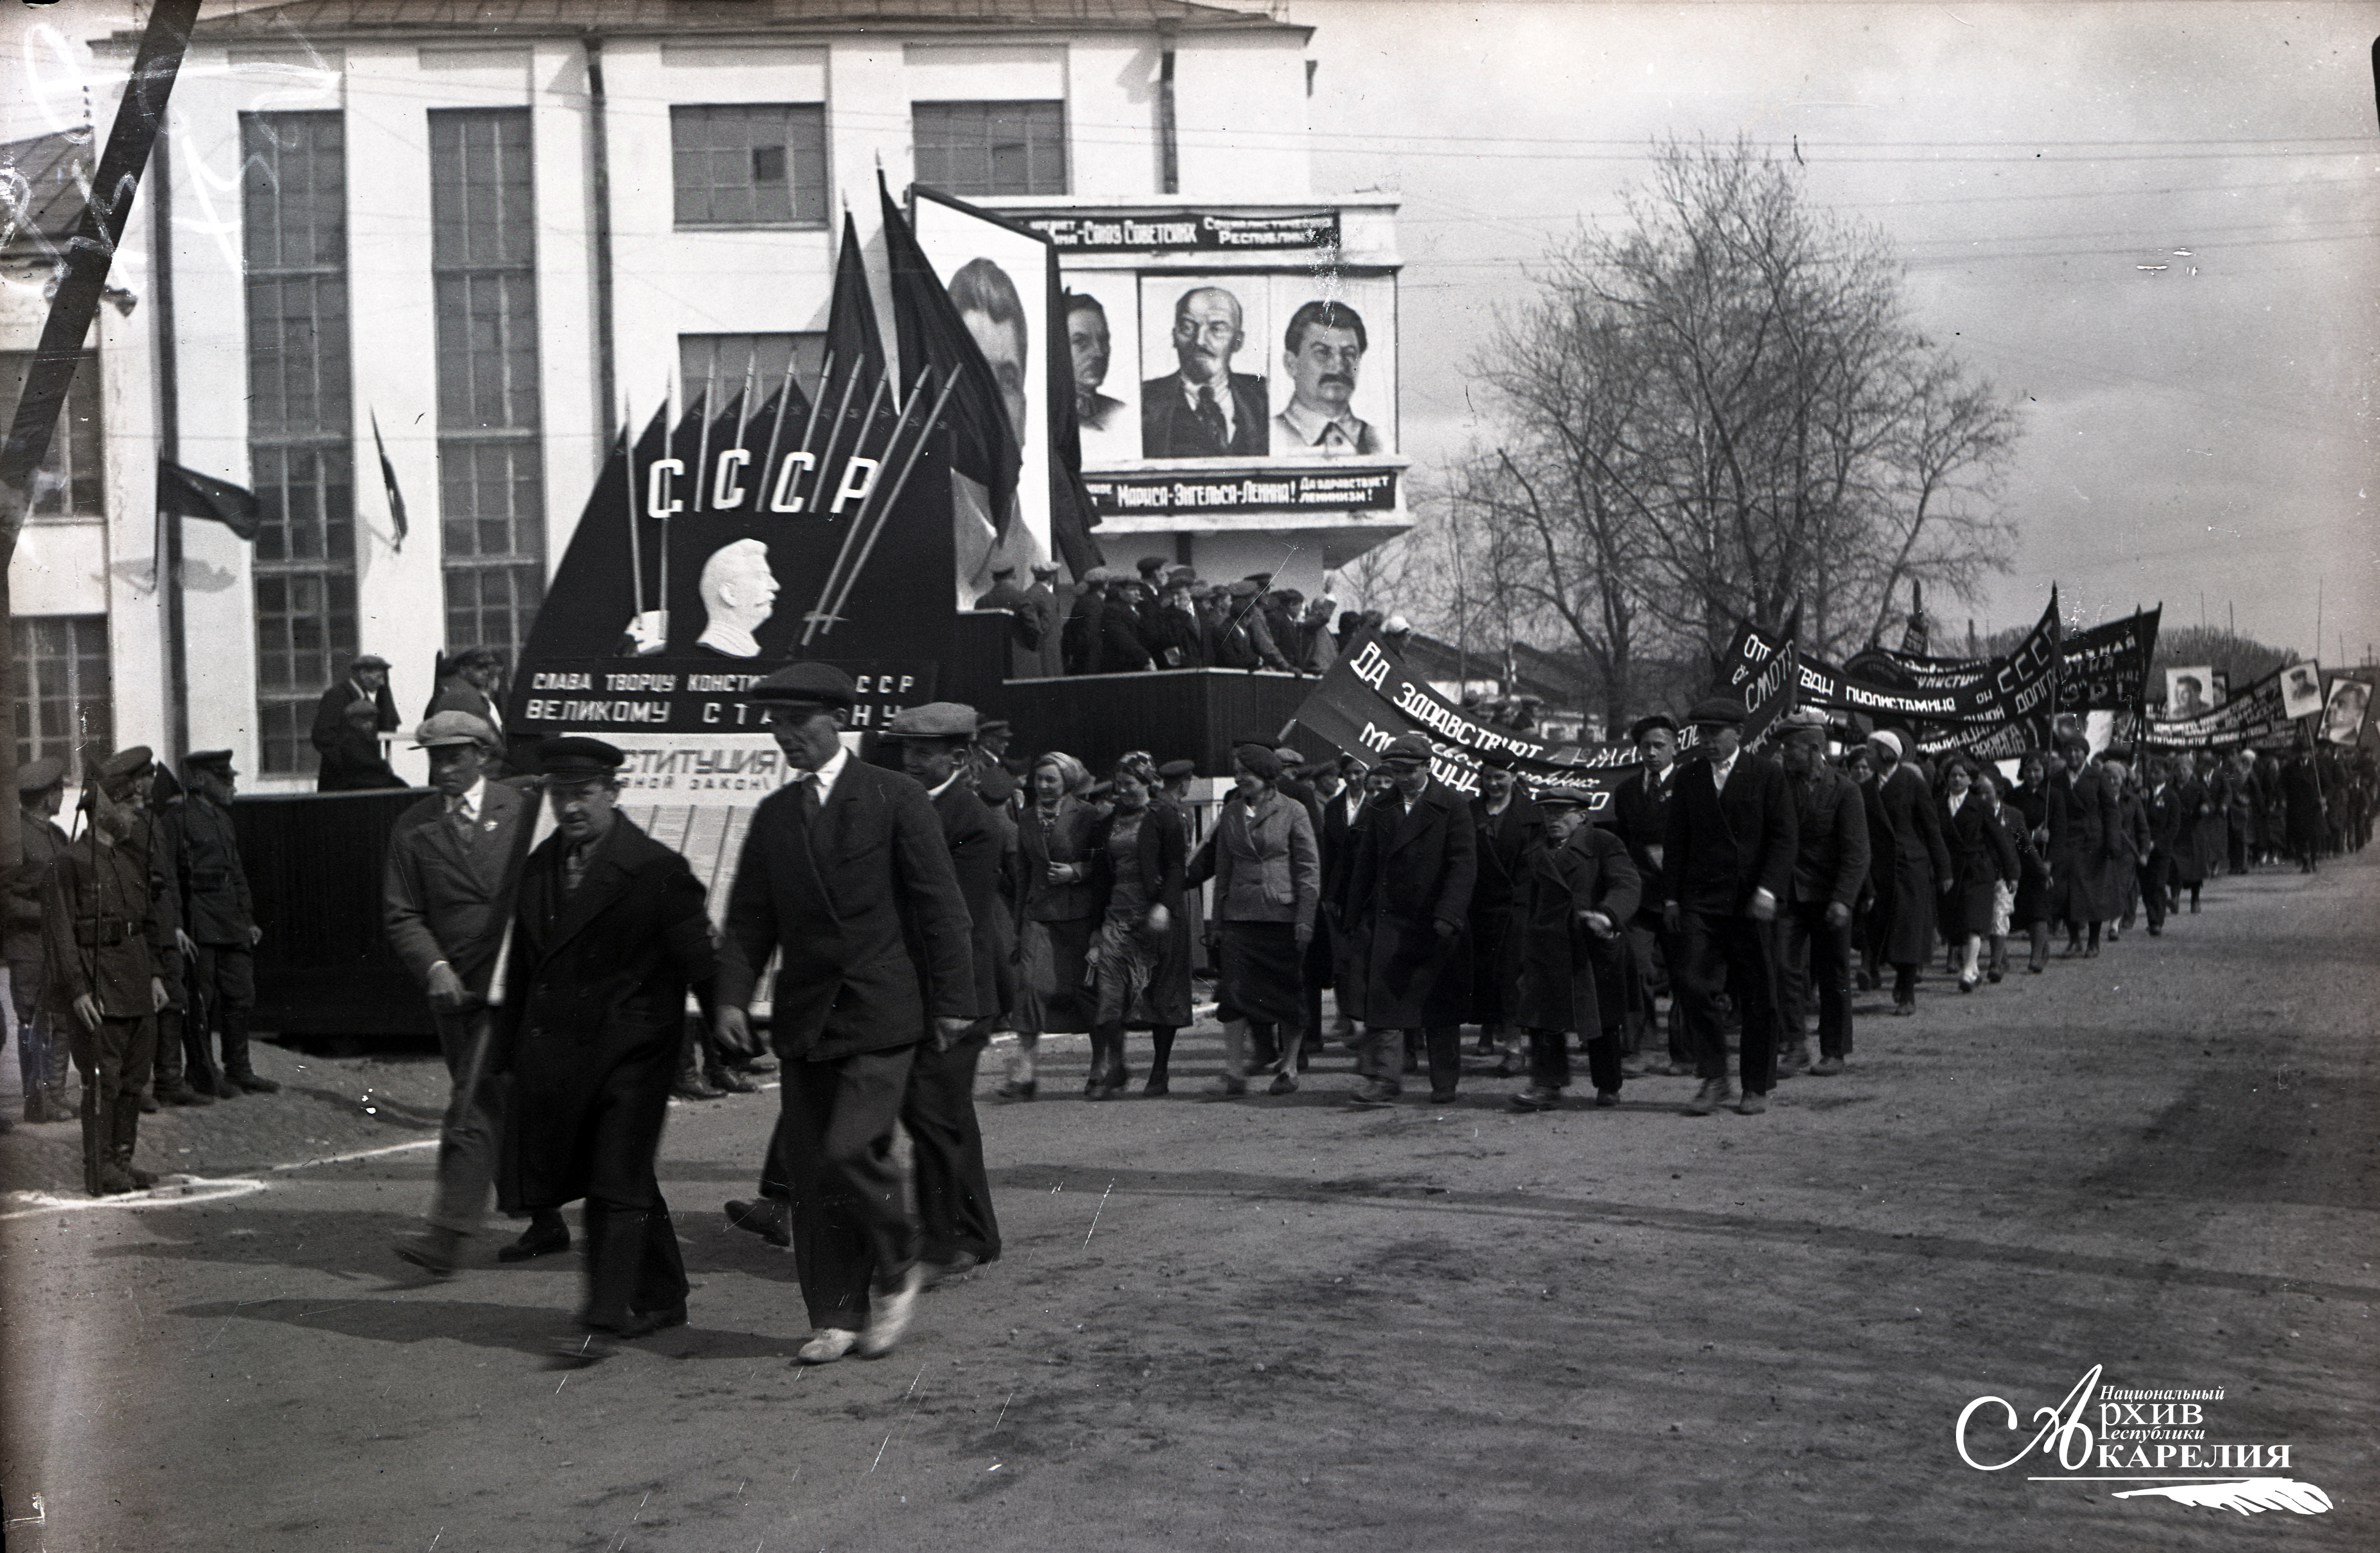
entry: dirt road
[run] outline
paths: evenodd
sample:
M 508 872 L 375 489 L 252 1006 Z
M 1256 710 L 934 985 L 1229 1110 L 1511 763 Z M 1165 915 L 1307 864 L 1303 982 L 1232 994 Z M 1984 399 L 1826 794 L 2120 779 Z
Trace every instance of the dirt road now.
M 1457 1105 L 1352 1111 L 1347 1057 L 1333 1048 L 1293 1098 L 1081 1104 L 1079 1051 L 1052 1064 L 1033 1105 L 984 1104 L 1008 1252 L 993 1268 L 929 1295 L 918 1334 L 888 1360 L 804 1370 L 791 1258 L 722 1225 L 719 1202 L 748 1194 L 773 1095 L 674 1110 L 662 1170 L 696 1286 L 692 1324 L 585 1372 L 542 1367 L 576 1294 L 569 1257 L 407 1286 L 384 1246 L 427 1202 L 426 1148 L 285 1170 L 311 1157 L 420 1141 L 439 1098 L 434 1062 L 265 1057 L 293 1094 L 152 1120 L 143 1159 L 262 1185 L 182 1206 L 59 1207 L 20 1194 L 0 1205 L 6 1281 L 6 1492 L 11 1549 L 467 1549 L 1292 1548 L 2366 1548 L 2380 1545 L 2380 1370 L 2373 1361 L 2380 1107 L 2372 1041 L 2380 994 L 2380 853 L 2325 869 L 2216 881 L 2204 914 L 1967 998 L 1929 978 L 1915 1020 L 1864 1017 L 1850 1073 L 1786 1082 L 1767 1116 L 1682 1117 L 1690 1079 L 1632 1080 L 1618 1110 L 1513 1114 L 1510 1082 L 1472 1075 Z M 2159 1442 L 2106 1438 L 2148 1419 L 2105 1389 L 2202 1389 L 2199 1448 L 2256 1445 L 2255 1472 L 2321 1488 L 2328 1512 L 2245 1514 L 2124 1494 L 2157 1484 L 2028 1478 L 2149 1476 Z M 2041 1457 L 1992 1473 L 1961 1462 L 1953 1426 L 1973 1398 L 2000 1396 L 2028 1420 L 2101 1365 L 2090 1462 L 2070 1472 Z M 67 1128 L 0 1140 L 12 1184 L 54 1172 Z M 1969 1427 L 1970 1452 L 1996 1463 L 2025 1443 L 1987 1406 Z M 1218 1057 L 1211 1031 L 1184 1042 L 1193 1091 Z

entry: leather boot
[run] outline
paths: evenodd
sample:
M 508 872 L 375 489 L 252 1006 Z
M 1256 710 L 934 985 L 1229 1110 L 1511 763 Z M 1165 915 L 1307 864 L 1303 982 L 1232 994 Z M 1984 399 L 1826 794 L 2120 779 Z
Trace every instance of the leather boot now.
M 155 1186 L 157 1178 L 152 1173 L 138 1168 L 133 1164 L 133 1147 L 120 1144 L 113 1154 L 113 1163 L 116 1171 L 126 1178 L 131 1190 L 146 1190 Z
M 577 1320 L 581 1327 L 617 1333 L 629 1326 L 630 1307 L 644 1251 L 645 1214 L 624 1213 L 589 1202 L 585 1208 L 585 1300 Z
M 98 1113 L 96 1088 L 87 1083 L 83 1087 L 79 1119 L 81 1125 L 82 1147 L 86 1192 L 94 1196 L 103 1195 L 102 1168 L 107 1158 L 109 1141 L 103 1134 L 103 1122 Z
M 701 1070 L 701 1060 L 696 1037 L 690 1025 L 682 1037 L 677 1072 L 673 1086 L 673 1094 L 680 1099 L 698 1101 L 719 1098 L 722 1092 L 706 1084 Z
M 42 1055 L 45 1072 L 42 1088 L 48 1121 L 66 1122 L 79 1120 L 80 1108 L 68 1098 L 67 1084 L 70 1065 L 70 1050 L 62 1032 L 53 1026 L 48 1032 Z

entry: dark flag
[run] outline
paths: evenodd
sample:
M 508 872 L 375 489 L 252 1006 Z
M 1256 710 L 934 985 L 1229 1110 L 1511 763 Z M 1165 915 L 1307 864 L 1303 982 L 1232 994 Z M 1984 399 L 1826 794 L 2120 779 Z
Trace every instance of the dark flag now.
M 392 463 L 386 452 L 374 411 L 371 419 L 377 455 L 395 536 L 393 550 L 401 552 L 402 544 L 409 532 L 406 507 Z
M 862 380 L 872 383 L 886 365 L 881 335 L 865 269 L 860 242 L 852 215 L 846 210 L 840 253 L 832 287 L 825 346 L 838 377 L 858 368 Z M 909 347 L 904 339 L 905 360 Z
M 997 379 L 917 242 L 899 206 L 893 201 L 880 172 L 879 183 L 898 346 L 904 372 L 914 382 L 920 368 L 931 368 L 938 384 L 955 384 L 945 411 L 951 468 L 984 486 L 996 536 L 1004 537 L 1013 514 L 1023 454 L 1009 421 Z
M 160 459 L 157 475 L 157 500 L 160 510 L 168 515 L 206 519 L 225 525 L 242 540 L 252 542 L 261 524 L 261 502 L 253 492 L 225 480 L 193 471 L 171 462 Z

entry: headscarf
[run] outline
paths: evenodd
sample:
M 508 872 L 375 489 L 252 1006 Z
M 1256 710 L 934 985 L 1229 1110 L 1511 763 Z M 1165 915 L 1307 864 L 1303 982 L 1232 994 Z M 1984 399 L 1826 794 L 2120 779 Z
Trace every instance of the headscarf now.
M 1033 770 L 1046 765 L 1054 766 L 1061 777 L 1062 794 L 1078 795 L 1091 783 L 1090 772 L 1080 760 L 1065 752 L 1052 750 L 1038 756 L 1033 763 Z
M 1876 730 L 1870 736 L 1870 743 L 1882 745 L 1891 752 L 1896 760 L 1905 757 L 1906 747 L 1900 735 L 1893 730 Z

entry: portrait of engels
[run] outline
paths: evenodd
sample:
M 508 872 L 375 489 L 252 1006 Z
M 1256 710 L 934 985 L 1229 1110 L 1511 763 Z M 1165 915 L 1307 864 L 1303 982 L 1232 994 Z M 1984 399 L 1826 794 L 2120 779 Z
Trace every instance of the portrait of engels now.
M 746 537 L 721 547 L 705 561 L 698 580 L 698 593 L 706 613 L 706 624 L 696 644 L 698 649 L 732 658 L 754 658 L 761 651 L 753 633 L 771 617 L 779 586 L 770 564 L 768 547 L 761 540 Z
M 1021 446 L 1026 436 L 1029 359 L 1029 326 L 1016 285 L 1003 269 L 989 258 L 978 257 L 957 269 L 947 286 L 950 297 L 993 373 L 1010 428 Z M 977 486 L 954 481 L 953 522 L 956 564 L 961 595 L 969 600 L 990 588 L 994 569 L 1012 565 L 1021 571 L 1048 559 L 1047 552 L 1024 521 L 1011 522 L 1002 539 Z
M 1368 455 L 1387 451 L 1374 427 L 1354 415 L 1350 406 L 1369 339 L 1360 315 L 1342 302 L 1317 299 L 1297 308 L 1284 334 L 1284 364 L 1293 386 L 1291 401 L 1272 421 L 1281 455 Z
M 1179 364 L 1177 372 L 1143 382 L 1141 406 L 1143 455 L 1148 457 L 1263 456 L 1269 453 L 1270 420 L 1267 385 L 1260 375 L 1232 371 L 1231 361 L 1245 342 L 1243 307 L 1236 296 L 1222 287 L 1208 285 L 1188 289 L 1176 302 L 1172 341 Z

